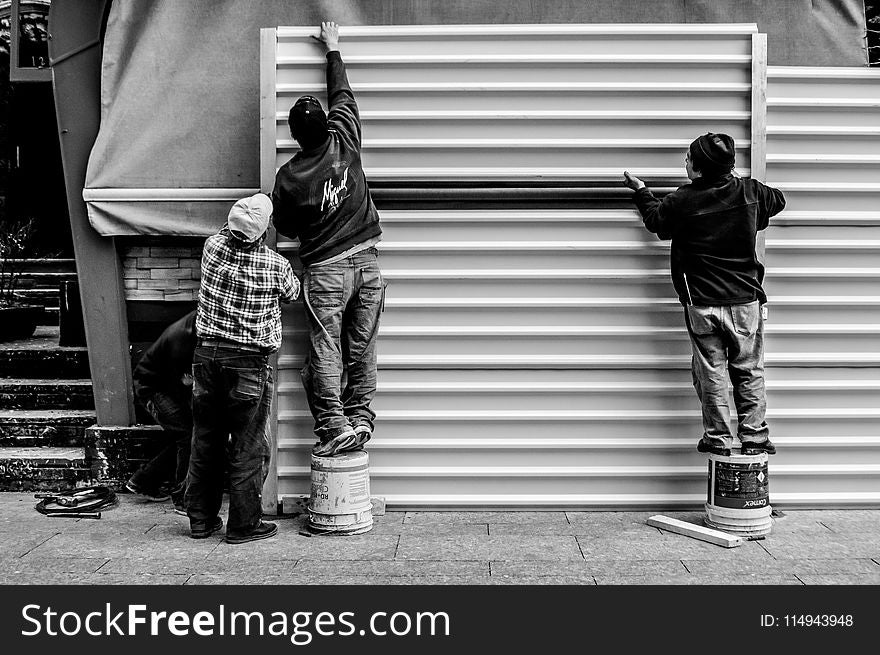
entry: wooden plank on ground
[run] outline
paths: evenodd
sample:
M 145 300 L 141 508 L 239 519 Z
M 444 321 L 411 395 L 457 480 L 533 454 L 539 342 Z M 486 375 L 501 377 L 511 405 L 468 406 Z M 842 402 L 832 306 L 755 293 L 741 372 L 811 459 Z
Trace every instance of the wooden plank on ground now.
M 647 524 L 651 526 L 725 547 L 732 548 L 744 544 L 743 538 L 717 530 L 679 520 L 661 515 L 655 515 L 647 518 Z

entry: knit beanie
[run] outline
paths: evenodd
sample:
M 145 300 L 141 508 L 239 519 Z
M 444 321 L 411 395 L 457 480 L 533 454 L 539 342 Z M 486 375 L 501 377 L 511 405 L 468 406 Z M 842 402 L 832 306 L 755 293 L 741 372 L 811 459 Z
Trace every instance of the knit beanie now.
M 728 173 L 735 165 L 735 146 L 733 138 L 725 134 L 708 133 L 699 137 L 691 143 L 689 150 L 692 166 L 702 174 L 713 173 Z
M 326 141 L 328 134 L 328 122 L 327 117 L 319 101 L 314 96 L 301 96 L 290 110 L 288 117 L 288 125 L 292 135 L 304 150 L 309 150 L 322 144 Z

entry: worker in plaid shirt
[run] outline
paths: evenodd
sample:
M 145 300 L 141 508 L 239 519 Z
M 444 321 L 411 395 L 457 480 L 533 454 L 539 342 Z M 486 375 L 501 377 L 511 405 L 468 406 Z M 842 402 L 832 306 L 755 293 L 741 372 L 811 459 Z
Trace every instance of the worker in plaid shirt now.
M 274 536 L 277 525 L 262 521 L 261 496 L 267 452 L 266 434 L 274 385 L 269 356 L 281 346 L 281 303 L 297 299 L 301 287 L 287 260 L 264 245 L 273 202 L 263 193 L 236 201 L 230 212 L 226 226 L 206 241 L 201 264 L 201 280 L 196 321 L 197 340 L 193 364 L 193 440 L 185 499 L 193 538 L 205 538 L 221 529 L 224 523 L 218 515 L 222 502 L 226 443 L 231 440 L 229 470 L 229 508 L 226 542 L 242 543 Z

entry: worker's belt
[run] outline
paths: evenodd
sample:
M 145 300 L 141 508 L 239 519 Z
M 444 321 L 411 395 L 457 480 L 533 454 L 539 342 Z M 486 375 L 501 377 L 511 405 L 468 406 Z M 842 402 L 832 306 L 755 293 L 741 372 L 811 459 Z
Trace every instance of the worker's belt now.
M 230 350 L 235 350 L 252 353 L 261 354 L 268 354 L 267 349 L 257 346 L 247 345 L 228 340 L 216 339 L 200 339 L 197 340 L 197 347 L 219 347 Z

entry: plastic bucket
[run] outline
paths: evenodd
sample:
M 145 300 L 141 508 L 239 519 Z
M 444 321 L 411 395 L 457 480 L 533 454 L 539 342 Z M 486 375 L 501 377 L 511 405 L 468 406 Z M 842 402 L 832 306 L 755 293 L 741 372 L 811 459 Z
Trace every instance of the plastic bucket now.
M 309 514 L 309 530 L 313 533 L 350 535 L 368 532 L 373 524 L 369 477 L 369 457 L 365 450 L 327 457 L 311 456 L 311 490 L 308 508 Z
M 733 453 L 728 457 L 709 453 L 708 459 L 708 492 L 705 523 L 709 526 L 735 535 L 759 537 L 770 533 L 772 523 L 769 493 L 768 458 L 766 453 L 755 455 L 742 455 Z

